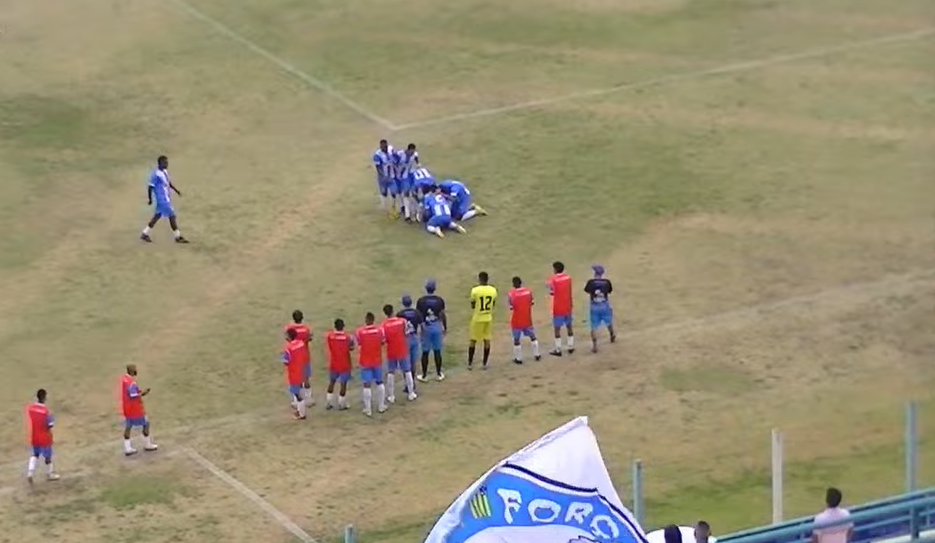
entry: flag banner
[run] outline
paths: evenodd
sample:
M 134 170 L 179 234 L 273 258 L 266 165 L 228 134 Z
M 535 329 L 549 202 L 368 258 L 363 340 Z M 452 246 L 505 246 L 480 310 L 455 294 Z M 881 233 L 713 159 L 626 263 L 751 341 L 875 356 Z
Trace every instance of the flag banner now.
M 597 443 L 586 417 L 579 417 L 544 436 L 500 462 L 466 489 L 442 515 L 429 534 L 424 543 L 647 543 L 646 536 L 629 510 L 625 508 L 612 484 Z

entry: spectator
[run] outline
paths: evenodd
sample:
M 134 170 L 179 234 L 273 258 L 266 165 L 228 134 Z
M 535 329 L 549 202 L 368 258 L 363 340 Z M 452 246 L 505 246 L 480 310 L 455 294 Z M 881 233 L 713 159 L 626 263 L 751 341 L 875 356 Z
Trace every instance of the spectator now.
M 682 535 L 680 530 L 677 525 L 672 524 L 665 527 L 664 530 L 664 539 L 665 543 L 682 543 Z
M 811 543 L 850 543 L 853 530 L 853 523 L 847 523 L 829 527 L 820 527 L 829 523 L 846 519 L 850 517 L 850 511 L 840 507 L 843 498 L 842 493 L 839 489 L 832 487 L 827 489 L 826 496 L 826 509 L 815 516 L 815 526 L 811 538 Z
M 711 536 L 711 529 L 709 523 L 703 520 L 699 520 L 694 527 L 694 538 L 696 543 L 716 543 L 717 539 Z

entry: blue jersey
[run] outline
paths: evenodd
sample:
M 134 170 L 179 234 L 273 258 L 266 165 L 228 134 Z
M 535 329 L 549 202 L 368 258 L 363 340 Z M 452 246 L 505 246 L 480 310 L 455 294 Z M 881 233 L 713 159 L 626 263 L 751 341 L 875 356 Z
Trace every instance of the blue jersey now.
M 372 157 L 373 163 L 381 178 L 393 178 L 395 170 L 393 155 L 396 154 L 391 145 L 386 152 L 379 149 L 375 151 Z
M 435 187 L 435 180 L 431 173 L 424 167 L 419 167 L 412 170 L 409 175 L 410 179 L 415 190 L 420 190 L 424 193 L 431 191 L 428 189 Z
M 470 192 L 464 183 L 454 180 L 446 180 L 439 183 L 439 186 L 448 191 L 455 200 L 460 200 L 467 196 L 470 196 Z
M 423 321 L 422 315 L 417 309 L 409 307 L 410 308 L 404 308 L 397 313 L 397 317 L 405 319 L 406 321 L 405 331 L 407 336 L 413 336 L 417 334 L 420 326 L 422 325 Z
M 445 303 L 443 298 L 434 294 L 428 294 L 418 299 L 416 307 L 419 312 L 423 317 L 424 321 L 424 326 L 429 329 L 440 329 L 441 325 L 440 316 L 445 310 Z
M 409 156 L 405 150 L 399 150 L 394 155 L 394 161 L 396 172 L 396 178 L 402 180 L 411 180 L 413 171 L 419 167 L 419 160 L 417 151 L 410 155 Z
M 167 204 L 171 202 L 169 176 L 167 170 L 157 168 L 150 174 L 149 187 L 151 188 L 157 204 Z
M 425 198 L 423 203 L 425 208 L 428 210 L 430 217 L 450 217 L 452 213 L 450 203 L 446 197 L 440 194 L 431 194 Z

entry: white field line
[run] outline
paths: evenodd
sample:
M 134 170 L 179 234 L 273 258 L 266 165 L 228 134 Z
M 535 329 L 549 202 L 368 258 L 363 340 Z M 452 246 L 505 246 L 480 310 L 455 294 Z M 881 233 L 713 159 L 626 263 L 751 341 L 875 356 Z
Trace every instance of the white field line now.
M 840 299 L 845 303 L 855 303 L 847 297 L 860 296 L 873 298 L 892 294 L 914 292 L 921 288 L 935 285 L 935 272 L 921 269 L 905 273 L 889 275 L 873 281 L 847 284 L 810 293 L 713 314 L 621 332 L 619 337 L 623 340 L 672 334 L 696 330 L 711 329 L 732 325 L 740 326 L 754 322 L 765 315 L 803 306 L 814 306 Z M 162 431 L 154 430 L 157 441 L 160 436 L 173 436 L 194 431 L 202 432 L 216 428 L 248 422 L 266 414 L 272 415 L 285 410 L 284 406 L 230 415 L 201 421 L 197 424 L 183 425 Z M 115 430 L 114 439 L 67 450 L 71 459 L 111 448 L 119 452 L 122 438 L 116 437 L 120 432 Z M 9 470 L 22 470 L 26 456 L 22 460 L 10 461 L 0 465 L 0 474 Z M 445 372 L 450 375 L 458 373 L 465 369 L 460 365 L 449 367 Z M 351 389 L 356 394 L 357 390 Z
M 389 121 L 375 114 L 336 90 L 323 80 L 305 72 L 289 62 L 277 56 L 184 0 L 172 0 L 172 2 L 192 16 L 208 25 L 220 34 L 242 45 L 252 52 L 276 66 L 285 72 L 336 100 L 366 119 L 388 130 L 392 131 L 397 128 Z
M 185 447 L 184 452 L 205 469 L 227 484 L 240 494 L 255 504 L 262 510 L 268 514 L 284 528 L 304 543 L 318 543 L 311 536 L 284 514 L 254 491 L 193 449 Z
M 677 73 L 600 89 L 587 90 L 556 97 L 539 99 L 498 107 L 482 109 L 476 111 L 395 125 L 394 130 L 399 131 L 420 128 L 496 115 L 582 99 L 641 89 L 712 76 L 743 72 L 796 61 L 818 58 L 881 45 L 918 40 L 935 35 L 935 26 L 910 32 L 896 34 L 860 41 L 846 43 L 835 46 L 807 50 L 802 52 L 733 63 L 711 68 Z

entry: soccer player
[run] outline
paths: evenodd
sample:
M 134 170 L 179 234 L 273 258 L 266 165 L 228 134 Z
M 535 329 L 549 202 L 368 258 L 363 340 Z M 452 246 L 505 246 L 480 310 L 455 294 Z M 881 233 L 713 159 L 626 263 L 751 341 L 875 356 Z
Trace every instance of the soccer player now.
M 567 331 L 567 352 L 571 355 L 574 351 L 574 341 L 572 307 L 572 289 L 571 278 L 565 271 L 564 263 L 557 261 L 552 266 L 554 272 L 547 282 L 552 301 L 552 312 L 555 342 L 555 347 L 549 353 L 554 356 L 562 356 L 561 330 L 564 326 Z
M 354 337 L 345 332 L 345 322 L 339 318 L 334 321 L 334 329 L 326 334 L 326 344 L 328 352 L 329 370 L 329 381 L 326 398 L 326 409 L 330 410 L 334 408 L 334 390 L 336 382 L 340 382 L 340 389 L 337 401 L 337 410 L 348 410 L 348 404 L 346 396 L 347 390 L 347 384 L 351 377 L 352 366 L 351 359 L 351 352 L 355 347 Z
M 423 318 L 420 312 L 412 306 L 414 301 L 408 294 L 401 297 L 403 308 L 395 315 L 406 320 L 406 326 L 405 330 L 407 339 L 410 373 L 410 377 L 406 379 L 409 384 L 416 374 L 416 368 L 419 363 L 421 352 L 421 348 L 420 335 L 423 323 Z M 412 387 L 404 389 L 407 394 L 415 391 L 414 382 Z
M 379 140 L 379 147 L 373 154 L 372 159 L 376 173 L 376 179 L 382 208 L 389 213 L 394 219 L 396 216 L 396 194 L 393 159 L 394 151 L 385 139 Z M 387 211 L 387 198 L 390 197 L 390 209 Z
M 306 366 L 308 362 L 308 356 L 307 343 L 298 338 L 297 329 L 291 328 L 286 330 L 286 343 L 282 352 L 282 359 L 285 369 L 291 405 L 296 420 L 305 420 L 307 416 L 304 394 L 304 385 L 306 381 Z
M 412 170 L 410 174 L 410 185 L 414 198 L 418 203 L 418 209 L 416 215 L 416 220 L 420 222 L 428 221 L 424 215 L 427 210 L 424 204 L 426 197 L 434 193 L 436 186 L 435 180 L 431 173 L 424 167 L 421 166 Z
M 415 206 L 415 200 L 413 196 L 411 176 L 412 171 L 419 166 L 419 159 L 415 143 L 410 143 L 405 150 L 400 150 L 394 155 L 395 159 L 396 181 L 406 222 L 411 222 L 412 218 L 416 211 Z
M 508 294 L 508 299 L 511 312 L 511 327 L 513 342 L 513 363 L 522 365 L 522 351 L 521 339 L 524 335 L 530 339 L 535 361 L 541 360 L 539 345 L 532 322 L 532 308 L 534 301 L 532 292 L 528 287 L 524 287 L 520 277 L 515 276 L 511 279 L 513 287 Z
M 595 276 L 587 281 L 584 290 L 590 297 L 590 318 L 592 349 L 592 353 L 596 353 L 598 349 L 597 344 L 597 330 L 602 326 L 606 326 L 610 335 L 610 342 L 615 343 L 616 335 L 613 323 L 613 311 L 608 297 L 613 292 L 612 282 L 604 277 L 604 268 L 598 264 L 591 266 Z
M 428 209 L 428 218 L 426 222 L 426 230 L 436 235 L 441 238 L 445 238 L 444 229 L 452 229 L 465 234 L 466 230 L 452 219 L 452 212 L 447 198 L 443 195 L 439 189 L 434 195 L 426 199 L 425 204 Z
M 136 454 L 137 450 L 132 447 L 131 430 L 135 427 L 141 427 L 144 440 L 144 451 L 150 452 L 158 450 L 158 446 L 153 441 L 150 434 L 150 425 L 143 402 L 143 398 L 150 393 L 151 389 L 140 390 L 136 379 L 138 374 L 136 364 L 129 364 L 126 368 L 126 373 L 122 378 L 122 411 L 125 419 L 124 442 L 124 455 L 129 456 Z
M 309 345 L 312 339 L 313 335 L 308 325 L 303 323 L 304 319 L 304 313 L 300 310 L 296 310 L 292 312 L 293 322 L 286 325 L 284 330 L 294 329 L 296 332 L 297 339 L 305 343 L 305 352 L 307 363 L 305 369 L 305 382 L 303 386 L 303 399 L 307 406 L 315 406 L 314 396 L 310 385 L 311 371 L 311 358 Z
M 442 353 L 444 339 L 448 328 L 445 302 L 443 298 L 435 294 L 437 286 L 433 279 L 429 279 L 424 286 L 426 294 L 418 299 L 416 308 L 423 318 L 421 373 L 417 378 L 420 382 L 427 382 L 427 376 L 430 351 L 434 354 L 437 381 L 444 380 Z
M 150 176 L 147 193 L 148 197 L 148 205 L 153 205 L 154 195 L 156 200 L 154 215 L 140 235 L 140 239 L 146 242 L 152 242 L 150 235 L 152 229 L 163 215 L 168 218 L 176 243 L 189 243 L 187 239 L 182 236 L 178 227 L 175 212 L 171 202 L 170 190 L 181 196 L 180 191 L 172 184 L 168 171 L 168 158 L 164 155 L 157 157 L 157 166 L 152 172 Z
M 54 471 L 52 460 L 52 452 L 53 438 L 52 431 L 54 424 L 54 418 L 46 405 L 47 393 L 46 389 L 38 389 L 36 396 L 36 401 L 27 406 L 27 416 L 30 427 L 32 454 L 29 459 L 27 470 L 27 481 L 32 484 L 36 468 L 40 457 L 44 459 L 46 466 L 48 480 L 53 481 L 57 480 L 61 477 Z
M 387 410 L 386 399 L 386 392 L 382 376 L 382 367 L 383 363 L 382 352 L 385 339 L 382 329 L 374 324 L 375 318 L 373 313 L 368 312 L 365 316 L 365 325 L 356 330 L 356 341 L 359 346 L 358 359 L 363 385 L 363 402 L 364 406 L 363 413 L 368 417 L 372 416 L 372 384 L 376 383 L 378 412 L 382 413 Z
M 383 307 L 385 318 L 381 324 L 386 343 L 387 365 L 386 387 L 388 391 L 387 400 L 390 404 L 395 403 L 395 371 L 402 371 L 409 402 L 417 398 L 414 389 L 407 336 L 408 320 L 394 315 L 394 309 L 392 305 L 388 304 Z
M 488 369 L 490 351 L 491 347 L 493 313 L 498 296 L 497 289 L 489 284 L 489 275 L 483 271 L 478 274 L 479 284 L 473 287 L 470 294 L 472 311 L 472 317 L 470 325 L 470 330 L 468 356 L 468 369 L 472 370 L 477 341 L 483 341 L 483 370 Z
M 445 180 L 438 184 L 443 193 L 451 196 L 452 202 L 451 207 L 454 220 L 459 221 L 465 221 L 472 218 L 477 215 L 488 215 L 485 210 L 472 202 L 471 193 L 463 182 L 455 180 Z

